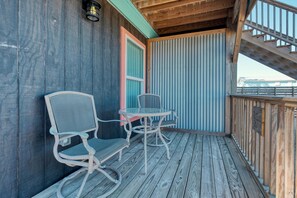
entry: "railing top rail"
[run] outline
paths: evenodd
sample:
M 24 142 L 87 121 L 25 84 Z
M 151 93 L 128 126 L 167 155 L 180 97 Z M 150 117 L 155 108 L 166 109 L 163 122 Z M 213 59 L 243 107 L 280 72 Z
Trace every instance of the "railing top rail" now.
M 287 4 L 283 3 L 273 0 L 258 0 L 266 3 L 267 3 L 271 5 L 273 5 L 280 8 L 284 9 L 297 14 L 297 8 L 293 6 L 291 6 Z
M 232 94 L 234 95 L 230 95 L 230 97 L 239 98 L 245 98 L 253 100 L 262 101 L 266 101 L 274 103 L 281 103 L 290 104 L 294 106 L 297 106 L 297 98 L 292 97 L 288 97 L 272 96 L 268 96 L 250 95 L 244 95 Z
M 265 88 L 263 89 L 267 88 L 274 89 L 276 88 L 277 89 L 288 88 L 292 89 L 293 88 L 297 88 L 297 86 L 284 86 L 278 87 L 264 86 L 260 86 L 262 87 L 258 86 L 256 87 L 236 87 L 238 88 L 242 89 L 240 88 L 249 89 L 255 89 L 260 88 L 258 89 Z

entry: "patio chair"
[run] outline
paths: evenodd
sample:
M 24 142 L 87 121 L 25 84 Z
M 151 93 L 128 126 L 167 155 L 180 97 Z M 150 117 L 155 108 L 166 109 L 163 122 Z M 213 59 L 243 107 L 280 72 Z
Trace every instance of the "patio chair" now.
M 80 173 L 86 171 L 82 184 L 76 197 L 80 197 L 89 175 L 93 173 L 95 170 L 101 173 L 115 184 L 108 192 L 104 193 L 101 197 L 105 197 L 109 195 L 117 189 L 121 182 L 121 175 L 118 171 L 103 165 L 103 163 L 114 155 L 119 154 L 119 161 L 121 158 L 122 150 L 129 146 L 129 139 L 132 131 L 126 129 L 126 123 L 124 126 L 127 133 L 127 138 L 105 139 L 99 139 L 97 135 L 98 129 L 98 122 L 112 122 L 114 121 L 125 122 L 127 121 L 115 120 L 109 120 L 107 121 L 97 118 L 93 96 L 79 92 L 61 91 L 44 96 L 51 124 L 50 133 L 54 135 L 55 141 L 53 152 L 56 159 L 60 162 L 72 167 L 77 166 L 83 167 L 80 170 L 69 176 L 63 179 L 57 190 L 57 197 L 63 197 L 61 192 L 64 184 L 69 180 L 75 178 Z M 62 141 L 77 136 L 81 137 L 82 143 L 75 145 L 63 150 L 59 150 Z M 106 168 L 116 173 L 116 178 L 111 177 L 106 171 Z M 94 132 L 94 138 L 89 138 L 88 132 Z
M 162 108 L 161 103 L 161 98 L 159 95 L 147 93 L 146 94 L 142 94 L 138 96 L 138 104 L 139 108 Z M 163 121 L 162 122 L 160 127 L 168 127 L 175 126 L 177 122 L 178 117 L 176 112 L 174 110 L 170 110 L 172 111 L 173 119 L 167 119 Z M 160 119 L 158 118 L 150 118 L 150 122 L 151 126 L 156 127 L 159 123 Z M 158 136 L 156 132 L 155 137 L 155 143 L 149 143 L 146 145 L 153 146 L 163 146 L 163 144 L 159 144 L 158 141 Z M 163 133 L 162 136 L 167 142 L 167 144 L 170 144 L 171 143 L 171 139 L 166 136 Z M 141 122 L 143 121 L 141 120 L 140 120 Z

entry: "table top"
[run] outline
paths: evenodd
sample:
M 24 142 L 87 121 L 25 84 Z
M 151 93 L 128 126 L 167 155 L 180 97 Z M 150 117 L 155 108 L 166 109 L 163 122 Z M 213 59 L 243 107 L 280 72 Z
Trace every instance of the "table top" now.
M 119 114 L 130 116 L 137 116 L 141 117 L 152 116 L 162 116 L 169 115 L 171 112 L 171 110 L 155 108 L 124 108 L 126 109 L 121 109 L 119 110 Z

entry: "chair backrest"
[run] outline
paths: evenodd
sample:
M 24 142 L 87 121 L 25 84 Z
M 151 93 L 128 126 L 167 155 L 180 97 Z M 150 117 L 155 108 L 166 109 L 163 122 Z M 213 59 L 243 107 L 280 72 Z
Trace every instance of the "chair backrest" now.
M 151 94 L 143 94 L 138 96 L 138 104 L 140 108 L 161 108 L 161 100 L 159 95 Z
M 65 91 L 61 91 L 57 92 L 45 96 L 45 99 L 50 119 L 52 126 L 56 128 L 58 132 L 68 132 L 72 131 L 79 132 L 86 132 L 93 131 L 98 129 L 98 125 L 96 120 L 97 118 L 94 101 L 93 95 L 86 94 L 79 92 Z

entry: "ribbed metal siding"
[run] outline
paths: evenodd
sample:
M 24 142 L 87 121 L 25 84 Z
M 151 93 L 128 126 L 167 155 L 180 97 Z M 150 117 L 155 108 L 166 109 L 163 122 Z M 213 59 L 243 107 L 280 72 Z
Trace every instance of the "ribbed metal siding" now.
M 187 38 L 180 38 L 172 40 L 167 40 L 152 42 L 151 51 L 151 77 L 150 81 L 151 93 L 159 94 L 161 96 L 162 104 L 165 108 L 176 110 L 179 116 L 179 121 L 177 127 L 184 129 L 201 130 L 213 132 L 223 132 L 225 123 L 225 100 L 226 90 L 225 86 L 226 66 L 225 33 L 218 33 L 207 35 L 195 36 Z

